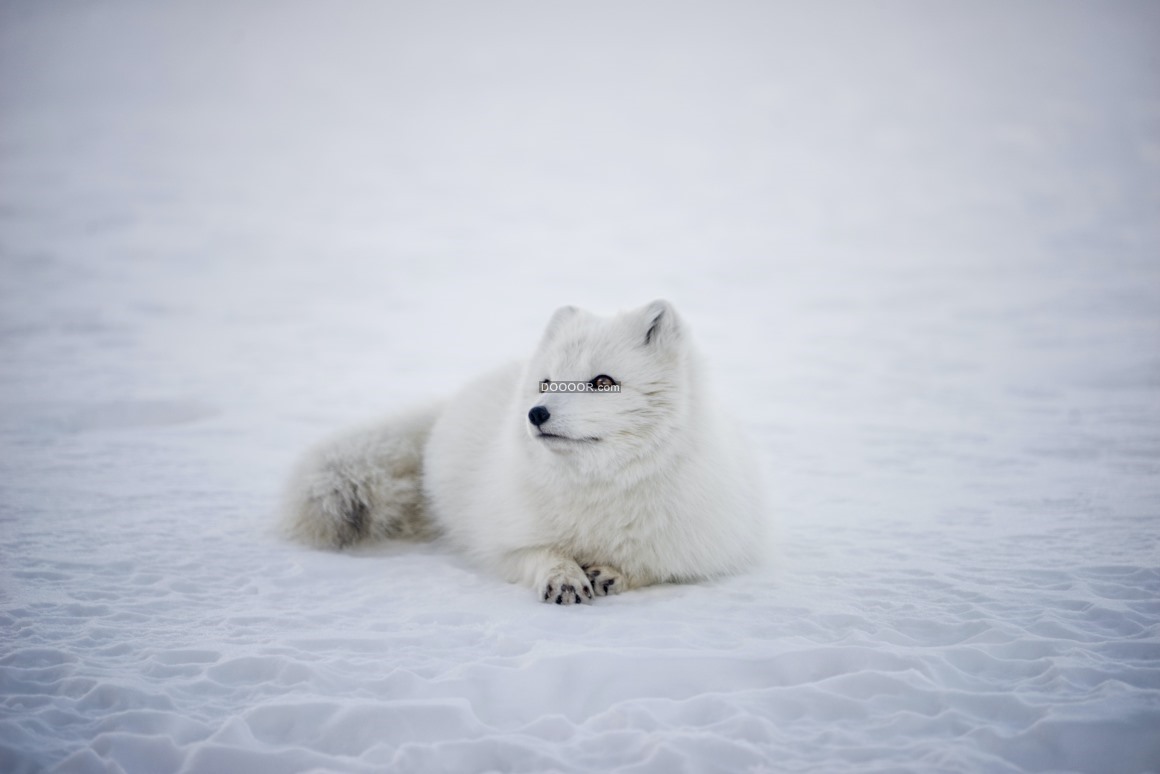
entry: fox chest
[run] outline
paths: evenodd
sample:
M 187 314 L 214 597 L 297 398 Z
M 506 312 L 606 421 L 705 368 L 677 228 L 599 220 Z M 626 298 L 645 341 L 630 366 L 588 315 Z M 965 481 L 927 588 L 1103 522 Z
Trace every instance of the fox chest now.
M 651 559 L 654 555 L 672 555 L 672 530 L 667 527 L 674 521 L 671 505 L 660 499 L 601 498 L 594 501 L 559 502 L 542 514 L 539 520 L 544 542 L 557 547 L 580 561 L 612 564 L 623 567 L 655 564 Z

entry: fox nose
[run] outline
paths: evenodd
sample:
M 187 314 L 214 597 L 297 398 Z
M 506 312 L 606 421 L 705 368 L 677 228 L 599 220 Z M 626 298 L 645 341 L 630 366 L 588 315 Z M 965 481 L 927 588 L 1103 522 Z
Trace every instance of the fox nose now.
M 528 416 L 529 421 L 535 426 L 538 427 L 547 422 L 550 417 L 550 413 L 545 406 L 537 405 L 530 410 Z

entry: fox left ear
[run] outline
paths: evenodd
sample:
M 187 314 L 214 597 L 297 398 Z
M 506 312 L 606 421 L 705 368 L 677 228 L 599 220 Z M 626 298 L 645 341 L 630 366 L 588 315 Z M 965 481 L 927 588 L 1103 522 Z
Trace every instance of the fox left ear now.
M 569 305 L 558 308 L 551 317 L 545 330 L 543 336 L 543 340 L 547 340 L 551 338 L 566 321 L 572 319 L 580 311 L 577 307 Z
M 647 305 L 643 311 L 643 317 L 645 321 L 645 332 L 642 343 L 646 346 L 668 345 L 677 340 L 680 334 L 681 325 L 674 308 L 667 300 L 656 300 Z

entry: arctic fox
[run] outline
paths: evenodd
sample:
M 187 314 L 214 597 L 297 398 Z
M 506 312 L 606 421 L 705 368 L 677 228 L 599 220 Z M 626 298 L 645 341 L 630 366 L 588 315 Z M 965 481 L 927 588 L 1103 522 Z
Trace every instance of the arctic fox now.
M 760 480 L 753 457 L 734 424 L 706 394 L 704 365 L 691 346 L 687 330 L 668 301 L 656 301 L 639 309 L 604 318 L 570 306 L 555 311 L 530 362 L 507 365 L 472 382 L 443 406 L 415 411 L 326 443 L 304 459 L 292 481 L 286 511 L 287 528 L 294 537 L 317 546 L 338 548 L 369 539 L 444 537 L 469 558 L 510 581 L 531 586 L 542 601 L 568 605 L 654 583 L 691 581 L 740 572 L 761 558 L 766 532 Z

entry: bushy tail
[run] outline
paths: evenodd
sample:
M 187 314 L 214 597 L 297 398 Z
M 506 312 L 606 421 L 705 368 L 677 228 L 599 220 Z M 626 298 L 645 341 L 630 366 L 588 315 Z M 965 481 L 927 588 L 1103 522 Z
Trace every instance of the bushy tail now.
M 436 532 L 425 513 L 421 488 L 422 455 L 424 447 L 438 412 L 434 407 L 413 411 L 342 435 L 320 445 L 307 454 L 297 467 L 289 486 L 284 507 L 284 525 L 291 538 L 322 548 L 341 548 L 362 542 L 386 539 L 430 539 Z

